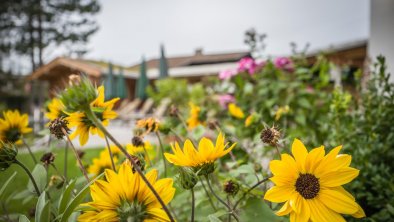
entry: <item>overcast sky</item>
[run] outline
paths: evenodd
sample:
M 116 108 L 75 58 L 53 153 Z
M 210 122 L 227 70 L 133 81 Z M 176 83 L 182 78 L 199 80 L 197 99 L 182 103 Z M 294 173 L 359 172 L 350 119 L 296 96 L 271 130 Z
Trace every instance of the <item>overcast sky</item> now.
M 365 39 L 369 36 L 369 0 L 227 0 L 102 0 L 102 10 L 97 17 L 100 29 L 91 39 L 89 46 L 91 50 L 86 57 L 128 65 L 138 62 L 143 54 L 149 59 L 158 56 L 160 43 L 164 43 L 167 56 L 192 54 L 196 48 L 202 47 L 205 53 L 230 52 L 248 49 L 243 42 L 243 33 L 252 26 L 259 32 L 266 33 L 267 54 L 278 55 L 290 53 L 289 43 L 293 41 L 300 45 L 311 43 L 311 49 L 326 48 L 330 46 Z

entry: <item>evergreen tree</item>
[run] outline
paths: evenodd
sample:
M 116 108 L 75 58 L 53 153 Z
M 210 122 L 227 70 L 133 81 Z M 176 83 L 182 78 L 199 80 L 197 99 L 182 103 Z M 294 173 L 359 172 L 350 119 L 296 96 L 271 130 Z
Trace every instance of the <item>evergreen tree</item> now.
M 0 56 L 9 55 L 10 52 L 14 52 L 20 55 L 27 55 L 30 59 L 31 67 L 33 71 L 44 63 L 44 52 L 51 47 L 65 46 L 70 54 L 82 55 L 87 51 L 84 45 L 92 34 L 97 31 L 98 27 L 93 17 L 100 9 L 99 1 L 93 0 L 2 0 L 0 4 Z

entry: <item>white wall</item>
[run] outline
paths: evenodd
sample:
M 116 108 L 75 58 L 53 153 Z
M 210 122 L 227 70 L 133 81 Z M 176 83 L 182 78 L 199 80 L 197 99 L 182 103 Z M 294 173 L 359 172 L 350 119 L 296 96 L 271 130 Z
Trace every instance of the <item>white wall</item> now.
M 394 0 L 371 0 L 371 12 L 370 33 L 370 37 L 368 47 L 368 52 L 371 59 L 375 59 L 377 55 L 381 54 L 385 56 L 387 61 L 388 71 L 391 75 L 390 81 L 394 82 Z

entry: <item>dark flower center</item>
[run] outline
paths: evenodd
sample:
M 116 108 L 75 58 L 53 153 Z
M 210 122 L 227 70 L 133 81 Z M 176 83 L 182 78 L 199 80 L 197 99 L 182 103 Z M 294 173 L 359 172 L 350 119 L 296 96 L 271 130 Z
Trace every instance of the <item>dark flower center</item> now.
M 20 139 L 21 133 L 19 128 L 12 128 L 8 129 L 5 133 L 5 137 L 7 142 L 14 143 Z
M 314 176 L 314 175 L 306 173 L 307 174 L 300 174 L 297 180 L 296 181 L 295 186 L 296 190 L 300 195 L 306 199 L 311 199 L 317 196 L 320 189 L 319 179 Z

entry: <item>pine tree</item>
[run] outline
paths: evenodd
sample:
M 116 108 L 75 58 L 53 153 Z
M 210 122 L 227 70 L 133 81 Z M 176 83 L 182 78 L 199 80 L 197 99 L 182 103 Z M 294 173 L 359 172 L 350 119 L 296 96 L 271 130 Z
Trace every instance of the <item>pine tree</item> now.
M 88 40 L 90 36 L 99 29 L 93 17 L 100 9 L 99 1 L 93 0 L 4 0 L 0 2 L 0 56 L 8 55 L 10 51 L 22 55 L 27 55 L 30 59 L 31 67 L 33 71 L 44 63 L 44 52 L 54 47 L 64 46 L 69 52 L 69 54 L 75 54 L 80 55 L 87 52 L 84 45 Z

